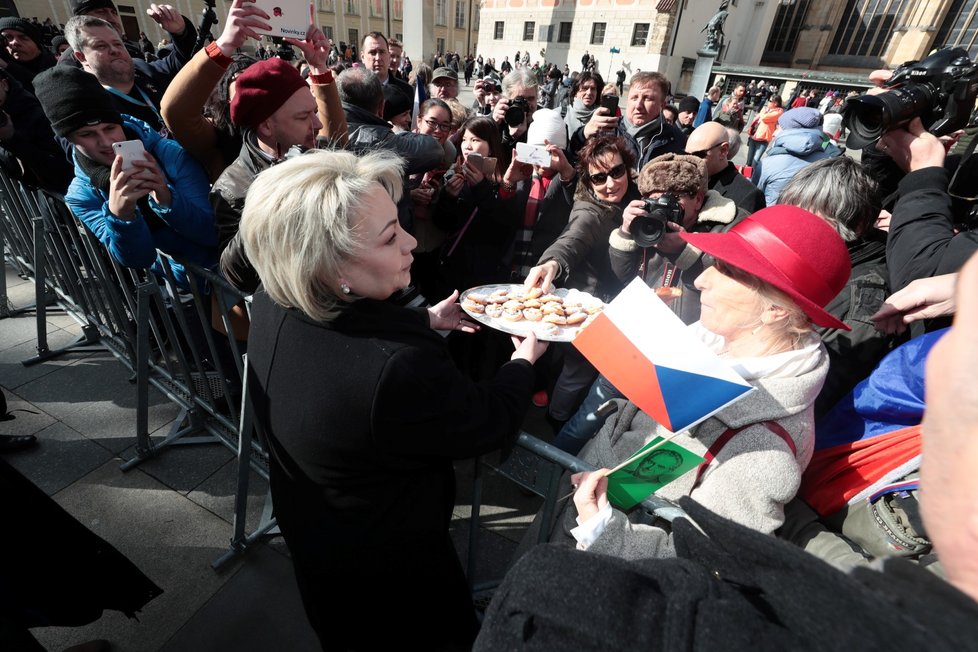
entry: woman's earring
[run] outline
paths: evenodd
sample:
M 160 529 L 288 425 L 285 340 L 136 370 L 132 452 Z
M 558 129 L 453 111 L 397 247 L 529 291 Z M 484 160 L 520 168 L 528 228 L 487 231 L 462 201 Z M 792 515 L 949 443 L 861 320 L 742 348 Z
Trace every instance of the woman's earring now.
M 340 288 L 342 292 L 346 295 L 348 295 L 351 293 L 351 289 L 349 285 L 344 282 L 340 282 Z

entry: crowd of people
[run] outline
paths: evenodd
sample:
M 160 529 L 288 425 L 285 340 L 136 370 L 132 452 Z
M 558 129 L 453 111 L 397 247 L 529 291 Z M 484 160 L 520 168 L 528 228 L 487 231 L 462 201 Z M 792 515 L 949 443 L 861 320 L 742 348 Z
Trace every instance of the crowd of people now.
M 449 649 L 471 647 L 479 630 L 463 572 L 448 534 L 456 485 L 451 461 L 511 446 L 532 403 L 545 408 L 556 446 L 603 470 L 567 478 L 575 493 L 554 523 L 536 524 L 579 551 L 565 558 L 545 546 L 519 563 L 576 571 L 618 560 L 685 559 L 695 566 L 699 532 L 610 506 L 605 474 L 666 428 L 633 404 L 573 346 L 507 336 L 472 322 L 458 305 L 459 290 L 490 284 L 577 289 L 608 303 L 636 277 L 652 288 L 705 345 L 732 365 L 758 391 L 680 435 L 678 442 L 707 461 L 659 491 L 661 497 L 679 501 L 717 542 L 783 538 L 795 549 L 758 546 L 757 558 L 808 555 L 799 568 L 818 576 L 817 556 L 849 569 L 866 567 L 899 522 L 913 534 L 915 562 L 932 570 L 964 548 L 939 538 L 949 516 L 935 504 L 963 487 L 935 481 L 941 460 L 930 463 L 926 532 L 919 518 L 920 416 L 891 418 L 893 426 L 918 428 L 903 444 L 916 454 L 893 464 L 877 441 L 878 477 L 825 492 L 854 462 L 818 424 L 852 412 L 878 364 L 948 323 L 956 276 L 978 246 L 968 203 L 947 190 L 961 162 L 916 119 L 887 133 L 855 163 L 825 124 L 845 106 L 842 93 L 800 90 L 791 98 L 763 81 L 711 87 L 704 98 L 674 98 L 671 80 L 656 71 L 619 72 L 607 82 L 587 52 L 578 71 L 532 61 L 528 51 L 502 61 L 442 52 L 413 66 L 399 42 L 375 31 L 356 44 L 334 44 L 316 25 L 273 51 L 261 39 L 269 14 L 247 0 L 232 0 L 222 33 L 196 53 L 194 24 L 169 5 L 153 5 L 149 15 L 171 36 L 167 51 L 126 41 L 112 0 L 74 0 L 61 45 L 44 26 L 20 19 L 0 19 L 7 65 L 0 73 L 0 147 L 6 169 L 30 185 L 62 193 L 70 209 L 122 266 L 159 269 L 158 252 L 218 271 L 253 301 L 249 332 L 235 334 L 248 349 L 257 428 L 271 449 L 271 489 L 307 615 L 325 648 L 373 649 L 411 641 Z M 481 646 L 583 641 L 593 622 L 514 630 L 514 612 L 494 605 Z M 420 599 L 400 601 L 376 627 L 376 594 L 381 587 L 420 587 Z M 969 564 L 953 558 L 943 565 L 953 585 L 975 597 Z M 513 580 L 504 603 L 551 594 L 545 584 Z M 756 608 L 751 625 L 772 641 L 775 618 L 748 599 L 738 609 Z M 946 366 L 960 364 L 947 349 L 975 349 L 956 327 L 941 346 Z M 930 434 L 935 451 L 959 435 L 943 424 Z M 807 597 L 780 584 L 785 603 L 804 605 Z M 746 168 L 732 163 L 744 135 L 748 144 Z M 959 292 L 959 306 L 973 326 L 976 307 Z M 639 225 L 654 215 L 664 217 L 652 238 Z M 474 104 L 462 106 L 459 83 L 472 84 Z M 701 637 L 692 620 L 672 636 Z M 976 606 L 960 595 L 950 602 L 967 614 Z M 522 602 L 523 613 L 544 614 L 547 605 Z M 525 145 L 538 154 L 530 164 L 517 152 Z M 672 566 L 646 566 L 638 573 L 671 572 Z M 960 286 L 974 288 L 975 262 Z M 922 356 L 908 372 L 923 377 Z M 609 590 L 585 596 L 595 606 Z M 732 615 L 716 627 L 735 628 Z M 256 58 L 244 53 L 254 38 Z

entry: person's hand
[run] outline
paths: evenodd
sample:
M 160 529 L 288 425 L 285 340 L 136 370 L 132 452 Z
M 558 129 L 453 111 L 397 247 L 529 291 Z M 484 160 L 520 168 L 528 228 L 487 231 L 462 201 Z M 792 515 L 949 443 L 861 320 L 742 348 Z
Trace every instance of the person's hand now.
M 644 200 L 632 200 L 625 208 L 622 215 L 623 221 L 621 231 L 626 234 L 631 234 L 630 227 L 634 219 L 648 215 L 645 209 L 645 205 Z
M 517 161 L 514 152 L 509 165 L 503 176 L 502 183 L 515 186 L 521 180 L 529 179 L 532 175 L 532 165 Z
M 493 108 L 492 119 L 498 124 L 505 124 L 505 114 L 509 106 L 509 99 L 504 97 L 499 97 L 499 98 Z
M 511 337 L 515 350 L 511 357 L 511 360 L 517 360 L 521 359 L 533 364 L 539 359 L 548 348 L 550 342 L 544 341 L 539 341 L 534 333 L 532 332 L 523 339 L 516 336 Z
M 524 288 L 529 289 L 535 287 L 540 287 L 545 293 L 551 288 L 553 280 L 560 271 L 559 263 L 554 260 L 549 260 L 541 264 L 531 268 L 524 282 Z
M 242 46 L 248 38 L 260 39 L 262 35 L 255 30 L 270 30 L 271 26 L 265 21 L 270 18 L 266 12 L 253 4 L 244 0 L 234 0 L 228 12 L 228 16 L 223 31 L 215 42 L 225 56 L 231 57 L 238 48 Z
M 550 168 L 555 170 L 560 176 L 562 182 L 566 183 L 572 181 L 576 173 L 575 168 L 571 165 L 562 149 L 548 140 L 544 140 L 544 144 L 547 151 L 551 156 L 551 163 Z
M 909 324 L 919 320 L 951 315 L 956 311 L 955 290 L 958 273 L 939 276 L 917 279 L 902 289 L 888 297 L 881 308 L 871 318 L 877 330 L 886 334 L 903 333 Z
M 451 295 L 428 309 L 430 328 L 437 330 L 455 330 L 474 334 L 480 328 L 479 324 L 470 320 L 457 301 L 460 293 L 456 289 Z
M 965 133 L 965 129 L 960 129 L 956 131 L 944 136 L 939 137 L 939 139 L 944 146 L 946 153 L 950 151 L 952 147 L 956 144 Z
M 475 82 L 473 91 L 475 99 L 480 106 L 485 104 L 485 95 L 484 80 L 479 80 Z
M 883 134 L 877 143 L 876 148 L 885 153 L 902 169 L 906 172 L 911 172 L 929 167 L 943 167 L 946 153 L 944 146 L 939 139 L 925 130 L 919 117 L 915 117 L 905 128 L 893 129 Z
M 111 214 L 122 220 L 130 221 L 135 218 L 135 210 L 138 200 L 148 195 L 150 191 L 149 187 L 144 187 L 142 180 L 138 177 L 143 168 L 134 166 L 128 170 L 122 171 L 122 164 L 123 160 L 121 156 L 116 156 L 110 169 L 109 202 L 109 210 Z
M 874 224 L 874 227 L 883 231 L 887 231 L 888 232 L 890 224 L 892 218 L 892 214 L 888 211 L 882 208 Z
M 285 42 L 298 48 L 309 65 L 313 74 L 324 74 L 327 68 L 327 62 L 331 48 L 331 44 L 322 31 L 315 23 L 315 11 L 313 5 L 310 5 L 310 25 L 307 31 L 306 38 L 302 40 L 286 37 Z
M 431 203 L 434 192 L 433 188 L 425 187 L 420 187 L 410 191 L 411 200 L 417 205 L 422 206 L 427 206 Z
M 462 173 L 458 172 L 444 183 L 444 192 L 450 196 L 456 198 L 458 197 L 466 180 Z
M 165 31 L 175 36 L 182 35 L 186 27 L 184 18 L 179 11 L 170 5 L 158 5 L 154 3 L 146 11 L 147 15 L 153 20 Z
M 477 164 L 466 159 L 461 167 L 461 171 L 464 176 L 465 181 L 471 186 L 474 186 L 481 182 L 485 177 L 480 165 Z
M 582 524 L 595 515 L 608 503 L 607 491 L 608 481 L 606 475 L 609 471 L 608 469 L 600 469 L 593 472 L 584 472 L 573 474 L 571 478 L 572 485 L 576 488 L 573 499 L 578 512 L 579 522 Z
M 687 230 L 681 225 L 673 222 L 666 222 L 666 231 L 658 242 L 654 246 L 659 252 L 670 255 L 676 255 L 683 251 L 687 243 L 678 234 L 683 233 Z
M 166 179 L 154 157 L 148 152 L 144 152 L 144 159 L 133 161 L 134 169 L 138 170 L 135 177 L 142 181 L 142 188 L 147 188 L 157 204 L 162 207 L 170 207 L 172 200 L 172 195 L 167 183 Z
M 615 130 L 618 123 L 618 118 L 608 109 L 604 107 L 598 106 L 593 113 L 591 117 L 584 127 L 584 134 L 585 138 L 589 138 L 594 135 L 603 132 Z

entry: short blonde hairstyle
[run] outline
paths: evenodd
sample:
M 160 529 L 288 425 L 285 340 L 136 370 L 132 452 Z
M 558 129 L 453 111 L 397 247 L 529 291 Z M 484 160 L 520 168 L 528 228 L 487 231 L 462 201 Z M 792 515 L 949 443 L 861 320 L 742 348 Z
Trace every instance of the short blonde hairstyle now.
M 363 198 L 380 184 L 396 204 L 402 194 L 403 160 L 389 151 L 376 151 L 361 156 L 342 150 L 313 150 L 274 166 L 258 175 L 248 191 L 240 224 L 240 233 L 247 257 L 255 268 L 269 297 L 282 306 L 299 310 L 311 318 L 320 321 L 329 321 L 337 315 L 340 301 L 335 292 L 342 264 L 357 254 L 362 245 L 354 228 L 359 218 L 358 209 Z

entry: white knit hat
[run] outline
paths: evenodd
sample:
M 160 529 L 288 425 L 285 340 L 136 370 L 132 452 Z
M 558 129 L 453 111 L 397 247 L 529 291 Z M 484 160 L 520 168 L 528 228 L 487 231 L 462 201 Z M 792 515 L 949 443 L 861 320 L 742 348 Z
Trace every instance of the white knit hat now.
M 540 108 L 532 115 L 533 119 L 529 126 L 527 136 L 527 144 L 543 146 L 545 140 L 563 149 L 567 149 L 568 141 L 566 125 L 558 112 L 550 109 Z

